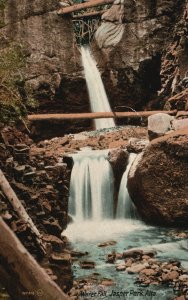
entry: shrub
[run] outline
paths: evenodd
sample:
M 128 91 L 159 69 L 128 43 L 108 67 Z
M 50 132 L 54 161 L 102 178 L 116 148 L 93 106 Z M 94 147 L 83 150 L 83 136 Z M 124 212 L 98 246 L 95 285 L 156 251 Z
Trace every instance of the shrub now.
M 25 86 L 24 72 L 26 64 L 26 60 L 23 47 L 21 45 L 13 44 L 5 48 L 0 50 L 0 123 L 8 123 L 24 117 L 27 113 L 28 108 L 31 107 L 36 106 L 36 102 L 32 99 L 30 91 L 26 91 Z

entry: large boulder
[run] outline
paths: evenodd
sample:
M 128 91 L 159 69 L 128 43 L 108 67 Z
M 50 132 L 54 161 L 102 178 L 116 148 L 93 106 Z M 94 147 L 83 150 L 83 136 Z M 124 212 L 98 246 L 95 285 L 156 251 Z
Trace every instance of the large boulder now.
M 187 225 L 188 213 L 188 132 L 188 128 L 186 128 L 156 139 L 152 141 L 145 151 L 137 160 L 137 166 L 134 163 L 129 173 L 128 184 L 128 189 L 131 197 L 143 219 L 151 223 L 169 225 Z
M 162 136 L 170 130 L 172 129 L 171 121 L 175 118 L 164 113 L 157 113 L 159 114 L 155 114 L 148 117 L 148 135 L 150 140 Z

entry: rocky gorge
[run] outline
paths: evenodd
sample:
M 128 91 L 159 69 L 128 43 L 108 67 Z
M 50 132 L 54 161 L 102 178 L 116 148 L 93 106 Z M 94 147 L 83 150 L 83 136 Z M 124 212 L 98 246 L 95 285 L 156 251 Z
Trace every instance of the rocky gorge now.
M 102 14 L 100 23 L 94 34 L 90 47 L 101 75 L 116 122 L 116 127 L 94 130 L 94 123 L 89 119 L 66 120 L 28 121 L 27 115 L 90 112 L 89 94 L 81 60 L 80 48 L 76 43 L 72 14 L 58 15 L 61 4 L 57 1 L 16 1 L 8 0 L 0 2 L 0 53 L 8 52 L 13 45 L 19 46 L 24 56 L 24 66 L 19 69 L 19 78 L 16 82 L 25 109 L 27 98 L 31 97 L 39 104 L 35 107 L 30 107 L 24 116 L 7 124 L 0 120 L 0 168 L 20 202 L 41 234 L 46 249 L 44 253 L 40 243 L 28 222 L 24 221 L 3 189 L 3 179 L 0 188 L 0 207 L 1 217 L 11 230 L 48 276 L 64 294 L 53 299 L 88 299 L 101 297 L 119 299 L 120 295 L 124 299 L 155 299 L 186 299 L 188 294 L 188 267 L 186 255 L 187 248 L 188 184 L 188 112 L 188 80 L 187 39 L 188 21 L 187 1 L 150 1 L 144 0 L 116 1 Z M 85 228 L 75 222 L 77 215 L 72 216 L 69 211 L 71 192 L 71 178 L 76 160 L 74 155 L 80 153 L 85 149 L 95 152 L 107 150 L 107 157 L 99 157 L 101 161 L 105 160 L 113 176 L 113 217 L 110 224 L 110 235 L 106 236 L 106 229 L 99 219 L 95 225 L 98 232 L 105 234 L 94 239 L 95 230 L 82 220 Z M 47 291 L 42 290 L 42 295 L 38 295 L 36 291 L 22 286 L 24 276 L 17 275 L 17 270 L 1 252 L 0 263 L 0 297 L 15 299 L 48 299 Z M 136 157 L 127 174 L 127 189 L 139 217 L 134 221 L 117 220 L 116 213 L 121 182 L 129 162 L 130 153 L 134 153 Z M 91 169 L 89 159 L 84 156 L 89 166 L 78 169 L 77 179 L 86 178 L 84 184 L 89 181 L 82 171 Z M 136 114 L 136 118 L 118 118 L 115 112 L 132 111 Z M 160 110 L 160 112 L 147 117 L 141 117 L 138 111 Z M 6 79 L 0 73 L 0 88 L 4 93 Z M 97 169 L 95 177 L 106 178 L 101 169 Z M 76 237 L 71 231 L 74 225 L 80 230 Z M 4 107 L 1 97 L 2 93 L 0 97 L 0 108 Z M 107 181 L 111 182 L 111 177 L 108 173 Z M 10 285 L 10 275 L 14 282 Z M 0 72 L 3 65 L 0 59 Z M 91 233 L 86 232 L 87 225 Z M 139 288 L 144 292 L 139 295 Z

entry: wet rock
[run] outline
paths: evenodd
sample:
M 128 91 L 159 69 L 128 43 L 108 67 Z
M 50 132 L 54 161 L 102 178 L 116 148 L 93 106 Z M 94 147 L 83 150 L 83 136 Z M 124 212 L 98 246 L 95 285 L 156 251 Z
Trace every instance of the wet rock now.
M 152 269 L 148 269 L 150 268 L 141 270 L 141 272 L 140 273 L 145 275 L 148 276 L 152 276 L 156 274 L 156 271 Z
M 81 261 L 80 263 L 80 267 L 83 269 L 91 269 L 95 268 L 95 262 L 91 261 L 87 260 L 89 261 Z
M 119 260 L 123 259 L 123 254 L 121 253 L 116 253 L 116 259 Z
M 101 282 L 102 285 L 106 286 L 110 286 L 114 285 L 114 281 L 112 279 L 104 278 L 103 278 Z
M 149 265 L 146 261 L 145 263 L 135 263 L 131 265 L 133 266 L 126 268 L 126 271 L 130 274 L 138 273 L 140 272 L 147 267 L 149 267 Z
M 117 265 L 116 267 L 116 271 L 125 271 L 126 267 L 124 264 L 120 264 L 122 265 Z
M 129 258 L 125 260 L 125 266 L 127 267 L 131 267 L 132 263 L 133 265 L 134 260 L 131 258 Z
M 179 273 L 176 271 L 172 271 L 170 272 L 166 273 L 168 274 L 164 273 L 162 275 L 162 279 L 164 282 L 171 281 L 172 281 L 178 278 L 179 277 Z
M 157 113 L 159 114 L 152 115 L 148 117 L 148 135 L 150 140 L 154 139 L 158 137 L 162 136 L 172 128 L 171 121 L 175 118 L 168 115 L 169 114 L 161 113 Z
M 142 260 L 149 260 L 150 258 L 151 257 L 147 255 L 143 255 L 142 258 Z
M 180 275 L 179 278 L 180 281 L 187 281 L 188 283 L 188 275 L 184 274 L 185 275 Z
M 140 258 L 143 254 L 143 250 L 128 250 L 124 252 L 123 253 L 123 258 Z
M 118 242 L 114 241 L 108 241 L 110 242 L 106 242 L 98 244 L 98 247 L 105 247 L 109 246 L 114 245 Z
M 71 261 L 71 257 L 70 254 L 66 253 L 52 253 L 50 258 L 51 262 L 57 263 L 57 264 L 70 266 Z
M 127 150 L 128 152 L 137 153 L 141 152 L 148 146 L 149 142 L 148 140 L 145 140 L 137 138 L 133 138 L 129 139 L 127 147 Z
M 111 253 L 107 255 L 106 262 L 108 263 L 112 263 L 113 264 L 115 262 L 116 258 L 116 253 Z
M 71 257 L 82 257 L 89 254 L 88 253 L 88 252 L 75 251 L 71 251 L 70 255 L 71 253 Z

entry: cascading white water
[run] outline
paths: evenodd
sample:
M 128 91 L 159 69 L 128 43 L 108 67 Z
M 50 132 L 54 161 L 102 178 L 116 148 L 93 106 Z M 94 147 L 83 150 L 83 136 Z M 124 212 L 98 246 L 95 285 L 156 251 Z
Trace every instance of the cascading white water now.
M 111 112 L 111 109 L 105 90 L 100 74 L 95 61 L 91 54 L 90 49 L 87 47 L 81 47 L 82 60 L 84 69 L 87 86 L 89 94 L 91 108 L 92 112 Z M 108 128 L 115 127 L 115 123 L 113 118 L 109 118 L 105 119 L 95 119 L 95 123 L 96 129 Z
M 127 167 L 123 175 L 121 180 L 119 192 L 118 196 L 118 200 L 116 214 L 116 218 L 119 219 L 125 218 L 126 219 L 137 219 L 137 212 L 135 207 L 129 195 L 127 188 L 127 184 L 128 174 L 131 166 L 137 155 L 133 153 L 130 153 Z
M 134 155 L 130 155 L 129 162 L 127 169 L 124 174 L 124 179 L 122 179 L 122 185 L 125 188 L 120 188 L 120 192 L 121 196 L 119 198 L 118 210 L 122 210 L 120 215 L 120 211 L 114 220 L 114 183 L 113 172 L 110 164 L 107 159 L 108 150 L 100 150 L 94 151 L 85 149 L 78 153 L 73 155 L 74 164 L 71 175 L 69 202 L 69 213 L 73 219 L 73 223 L 70 224 L 64 234 L 72 240 L 79 242 L 80 241 L 102 240 L 114 237 L 122 233 L 129 232 L 133 230 L 140 230 L 143 226 L 140 221 L 130 220 L 131 212 L 130 214 L 130 209 L 121 197 L 125 192 L 127 198 L 126 179 L 131 163 L 133 160 Z
M 83 151 L 77 154 L 73 155 L 74 164 L 73 169 L 71 175 L 70 192 L 69 201 L 69 214 L 73 217 L 75 221 L 83 221 L 89 219 L 89 220 L 98 221 L 105 219 L 113 218 L 114 205 L 113 196 L 113 174 L 111 166 L 106 158 L 108 151 L 90 151 Z

